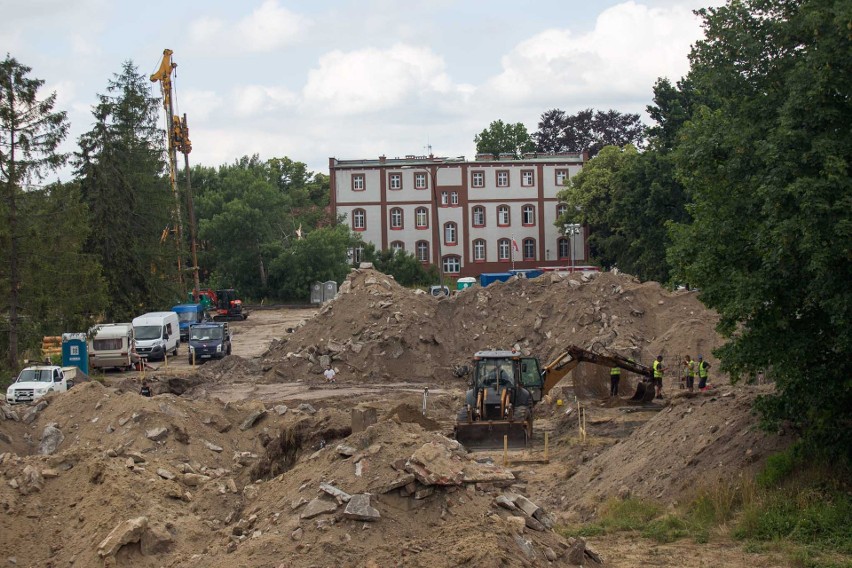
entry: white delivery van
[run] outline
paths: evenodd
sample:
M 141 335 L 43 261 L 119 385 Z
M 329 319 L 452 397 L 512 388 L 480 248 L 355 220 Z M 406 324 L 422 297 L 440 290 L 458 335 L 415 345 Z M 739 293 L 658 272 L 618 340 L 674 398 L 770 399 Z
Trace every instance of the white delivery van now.
M 151 312 L 133 319 L 136 351 L 140 357 L 151 360 L 163 360 L 167 354 L 177 355 L 180 343 L 179 322 L 177 312 Z
M 90 367 L 95 368 L 120 368 L 129 370 L 138 360 L 138 356 L 135 351 L 133 326 L 129 323 L 115 323 L 111 324 L 101 324 L 94 327 L 89 334 L 88 346 Z

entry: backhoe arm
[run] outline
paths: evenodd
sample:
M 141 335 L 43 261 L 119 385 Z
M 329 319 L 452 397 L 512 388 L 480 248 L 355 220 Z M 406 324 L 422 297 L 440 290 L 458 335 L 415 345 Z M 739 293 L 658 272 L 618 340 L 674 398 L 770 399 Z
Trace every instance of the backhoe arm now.
M 650 378 L 653 377 L 653 370 L 649 367 L 637 363 L 617 355 L 605 355 L 586 350 L 574 345 L 570 345 L 552 361 L 544 366 L 542 373 L 544 380 L 542 394 L 546 395 L 560 380 L 582 362 L 586 362 L 607 367 L 618 367 Z

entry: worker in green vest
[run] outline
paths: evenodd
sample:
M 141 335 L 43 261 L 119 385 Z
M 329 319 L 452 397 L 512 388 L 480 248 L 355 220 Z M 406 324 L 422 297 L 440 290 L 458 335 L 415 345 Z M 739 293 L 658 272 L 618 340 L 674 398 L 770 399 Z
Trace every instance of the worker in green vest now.
M 611 381 L 611 385 L 610 396 L 614 397 L 618 396 L 618 391 L 621 373 L 621 369 L 618 367 L 612 367 L 610 375 Z
M 709 372 L 710 364 L 703 360 L 703 356 L 699 354 L 698 359 L 698 371 L 699 383 L 698 387 L 701 392 L 707 389 L 707 384 L 709 376 Z
M 689 354 L 685 358 L 686 386 L 690 392 L 694 392 L 694 382 L 696 374 L 696 364 Z
M 658 355 L 653 364 L 654 386 L 655 388 L 656 398 L 661 399 L 663 398 L 662 394 L 663 384 L 663 375 L 666 368 L 662 365 L 663 355 Z

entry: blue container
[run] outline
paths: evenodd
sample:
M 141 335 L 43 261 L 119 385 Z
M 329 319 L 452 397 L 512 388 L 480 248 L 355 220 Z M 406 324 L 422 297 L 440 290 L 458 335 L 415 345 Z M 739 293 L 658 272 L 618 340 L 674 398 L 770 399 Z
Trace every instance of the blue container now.
M 196 304 L 184 304 L 173 306 L 170 311 L 177 313 L 179 322 L 180 336 L 181 341 L 188 341 L 189 329 L 190 326 L 205 321 L 205 307 L 201 304 Z
M 84 374 L 88 375 L 89 369 L 87 347 L 87 338 L 85 333 L 66 333 L 62 335 L 62 366 L 77 366 Z
M 542 275 L 545 271 L 538 269 L 515 269 L 509 271 L 511 274 L 516 275 L 520 278 L 533 279 L 538 277 Z
M 510 279 L 514 275 L 508 272 L 503 273 L 484 273 L 479 276 L 481 286 L 485 287 L 497 281 L 504 282 Z

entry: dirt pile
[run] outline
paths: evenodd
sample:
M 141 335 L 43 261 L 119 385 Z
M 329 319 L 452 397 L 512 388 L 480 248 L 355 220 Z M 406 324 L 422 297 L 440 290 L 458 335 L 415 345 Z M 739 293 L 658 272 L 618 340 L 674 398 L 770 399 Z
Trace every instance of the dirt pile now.
M 635 426 L 630 435 L 605 449 L 601 448 L 558 488 L 560 494 L 567 497 L 568 509 L 585 516 L 594 511 L 598 504 L 610 498 L 631 495 L 669 503 L 681 502 L 693 496 L 696 490 L 747 478 L 762 465 L 767 456 L 788 446 L 791 438 L 759 430 L 752 405 L 757 396 L 771 392 L 772 386 L 756 387 L 726 387 L 711 394 L 688 395 L 684 394 L 673 397 L 667 406 L 643 424 Z M 589 413 L 590 431 L 596 442 L 604 442 L 620 424 L 610 418 L 620 409 L 591 409 Z M 577 417 L 569 415 L 559 419 L 572 430 Z M 602 414 L 611 417 L 597 420 Z
M 293 408 L 184 399 L 168 393 L 145 399 L 129 389 L 107 388 L 94 381 L 47 400 L 39 410 L 3 407 L 0 431 L 28 451 L 0 453 L 0 549 L 19 566 L 203 566 L 207 567 L 244 566 L 450 566 L 529 566 L 566 565 L 579 544 L 565 541 L 551 530 L 553 516 L 523 495 L 525 484 L 513 472 L 463 453 L 455 442 L 415 424 L 417 408 L 401 403 L 364 431 L 350 435 L 349 413 L 332 408 L 315 409 L 307 402 Z M 593 563 L 594 551 L 586 551 L 586 559 Z M 20 417 L 32 411 L 28 424 Z M 39 454 L 47 439 L 53 444 Z
M 342 371 L 337 379 L 439 381 L 451 379 L 453 366 L 467 363 L 474 351 L 490 348 L 516 348 L 547 363 L 568 343 L 597 351 L 613 351 L 649 365 L 656 354 L 663 354 L 672 373 L 682 355 L 703 353 L 716 368 L 716 364 L 709 352 L 723 342 L 714 330 L 718 317 L 702 305 L 694 292 L 669 292 L 655 283 L 641 283 L 627 274 L 605 273 L 562 277 L 550 273 L 533 280 L 515 279 L 483 288 L 473 287 L 448 298 L 437 298 L 399 286 L 391 278 L 372 269 L 353 270 L 336 299 L 288 337 L 274 343 L 265 355 L 265 362 L 274 366 L 273 380 L 302 379 L 318 375 L 329 359 Z M 591 383 L 587 395 L 598 395 L 597 386 L 609 371 L 583 365 L 574 375 L 575 384 Z

